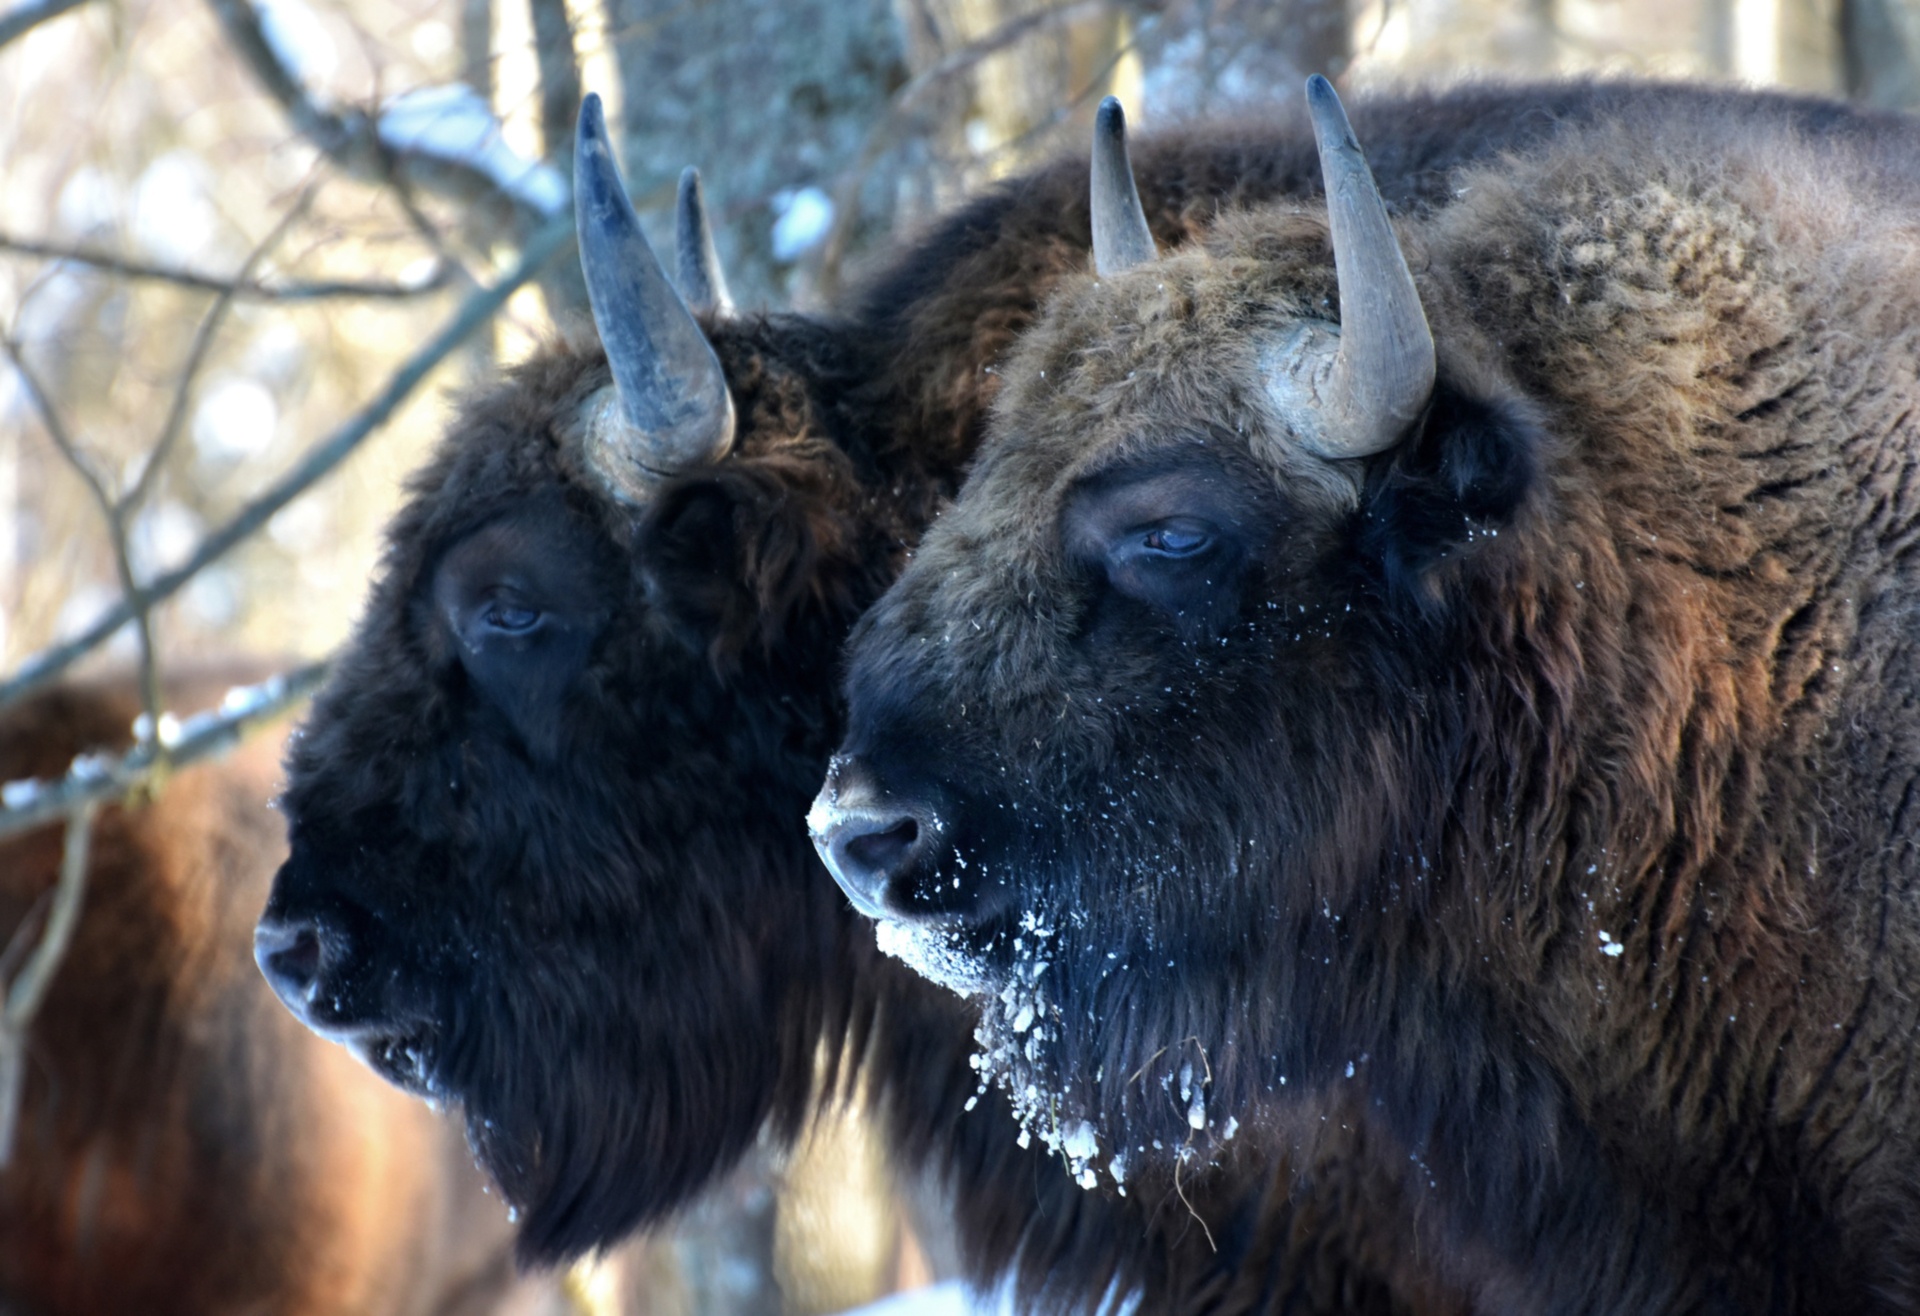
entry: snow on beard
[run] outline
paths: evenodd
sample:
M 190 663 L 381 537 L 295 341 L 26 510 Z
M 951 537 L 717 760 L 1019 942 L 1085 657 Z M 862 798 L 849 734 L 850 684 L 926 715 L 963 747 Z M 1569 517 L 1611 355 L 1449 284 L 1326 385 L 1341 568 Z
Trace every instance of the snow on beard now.
M 980 1088 L 965 1106 L 970 1111 L 992 1083 L 1006 1094 L 1021 1129 L 1018 1142 L 1025 1148 L 1035 1138 L 1063 1160 L 1071 1177 L 1084 1189 L 1097 1188 L 1103 1171 L 1125 1197 L 1132 1149 L 1116 1146 L 1100 1127 L 1100 1093 L 1108 1075 L 1103 1064 L 1091 1074 L 1074 1073 L 1061 1033 L 1064 1021 L 1049 975 L 1069 953 L 1055 921 L 1027 910 L 1020 915 L 1016 932 L 998 934 L 983 948 L 962 927 L 881 920 L 876 925 L 877 946 L 921 975 L 977 1002 L 981 1010 L 971 1064 L 980 1076 Z M 1177 1048 L 1161 1048 L 1138 1075 L 1183 1113 L 1186 1135 L 1177 1152 L 1182 1165 L 1208 1164 L 1238 1130 L 1238 1119 L 1211 1120 L 1206 1102 L 1211 1076 L 1205 1050 L 1189 1039 Z M 1111 963 L 1098 976 L 1133 968 L 1117 950 L 1097 957 Z M 1163 1141 L 1153 1139 L 1153 1150 L 1165 1150 Z M 1068 922 L 1085 923 L 1084 914 Z

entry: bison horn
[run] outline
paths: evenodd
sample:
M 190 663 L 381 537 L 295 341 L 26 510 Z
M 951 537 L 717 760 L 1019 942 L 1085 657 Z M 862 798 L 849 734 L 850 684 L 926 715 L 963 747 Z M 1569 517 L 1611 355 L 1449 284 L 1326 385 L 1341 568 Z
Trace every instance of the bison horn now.
M 1118 99 L 1110 95 L 1101 102 L 1095 119 L 1090 188 L 1090 209 L 1095 272 L 1103 277 L 1155 260 L 1158 253 L 1140 201 L 1128 157 L 1124 111 Z
M 708 340 L 669 280 L 643 234 L 615 163 L 599 97 L 589 94 L 581 105 L 575 161 L 576 220 L 581 259 L 594 318 L 615 382 L 592 403 L 585 428 L 586 463 L 617 498 L 630 502 L 644 502 L 655 484 L 679 470 L 724 456 L 733 441 L 734 411 L 722 367 Z
M 682 294 L 695 311 L 724 316 L 731 315 L 733 304 L 714 241 L 704 201 L 699 171 L 689 165 L 680 176 L 676 210 L 676 243 L 679 283 Z
M 1314 74 L 1305 87 L 1325 183 L 1341 310 L 1341 328 L 1330 366 L 1294 357 L 1285 382 L 1310 389 L 1312 420 L 1301 428 L 1310 446 L 1327 458 L 1356 458 L 1379 452 L 1395 444 L 1428 404 L 1435 378 L 1435 350 L 1418 292 L 1378 190 L 1338 96 L 1328 79 Z

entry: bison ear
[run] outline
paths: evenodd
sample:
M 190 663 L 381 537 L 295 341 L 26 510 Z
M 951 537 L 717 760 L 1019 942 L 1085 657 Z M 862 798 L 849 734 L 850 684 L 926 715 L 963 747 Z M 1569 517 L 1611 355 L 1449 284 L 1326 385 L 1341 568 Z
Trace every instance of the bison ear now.
M 1392 594 L 1431 600 L 1434 573 L 1448 560 L 1460 558 L 1514 523 L 1537 488 L 1545 433 L 1532 406 L 1500 389 L 1468 390 L 1443 381 L 1435 387 L 1428 410 L 1415 436 L 1370 473 L 1362 500 L 1359 535 L 1361 555 L 1379 567 Z
M 764 463 L 737 461 L 665 489 L 643 518 L 637 556 L 652 612 L 688 647 L 709 656 L 721 671 L 731 670 L 747 655 L 786 648 L 795 628 L 852 608 L 848 565 L 852 530 L 822 491 L 797 483 L 792 472 L 764 468 Z

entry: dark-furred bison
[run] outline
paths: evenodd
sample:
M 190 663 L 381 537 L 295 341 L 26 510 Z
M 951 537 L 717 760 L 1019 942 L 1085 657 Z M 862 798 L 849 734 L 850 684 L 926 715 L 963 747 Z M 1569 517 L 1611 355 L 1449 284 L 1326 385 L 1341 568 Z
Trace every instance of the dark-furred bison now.
M 1225 214 L 1204 241 L 1164 258 L 1123 214 L 1099 278 L 1072 277 L 1007 360 L 993 428 L 962 494 L 854 637 L 847 740 L 814 812 L 820 842 L 850 893 L 928 973 L 983 1000 L 985 1061 L 1028 1113 L 1073 1128 L 1077 1168 L 1123 1166 L 1128 1183 L 1229 1180 L 1313 1151 L 1324 1129 L 1352 1120 L 1404 1185 L 1409 1240 L 1489 1312 L 1859 1312 L 1920 1310 L 1920 850 L 1920 125 L 1862 119 L 1828 132 L 1742 94 L 1632 103 L 1455 176 L 1441 204 L 1391 223 L 1330 87 L 1309 84 L 1332 202 Z
M 1124 1216 L 1094 1206 L 1050 1163 L 1020 1154 L 996 1097 L 972 1111 L 971 1010 L 875 954 L 872 934 L 822 874 L 799 822 L 841 727 L 834 680 L 839 643 L 959 478 L 996 378 L 988 370 L 1052 285 L 1088 263 L 1087 165 L 1082 158 L 1003 185 L 902 251 L 842 318 L 703 317 L 733 411 L 731 446 L 717 457 L 724 408 L 662 408 L 654 427 L 701 461 L 672 471 L 595 467 L 586 455 L 606 431 L 609 367 L 598 344 L 552 347 L 464 405 L 400 517 L 359 631 L 291 754 L 286 808 L 294 847 L 263 922 L 262 960 L 302 1018 L 356 1045 L 396 1080 L 462 1103 L 481 1153 L 523 1215 L 524 1255 L 546 1261 L 604 1242 L 682 1205 L 771 1123 L 783 1135 L 807 1116 L 821 1087 L 815 1059 L 863 1060 L 901 1159 L 949 1174 L 976 1276 L 1021 1262 L 1056 1295 L 1100 1296 L 1115 1271 L 1159 1309 L 1386 1303 L 1376 1280 L 1402 1261 L 1401 1239 L 1344 1238 L 1375 1191 L 1339 1168 L 1296 1196 L 1247 1190 L 1211 1203 L 1134 1194 Z M 1388 187 L 1411 205 L 1446 198 L 1457 161 L 1538 136 L 1631 94 L 1614 87 L 1555 87 L 1402 98 L 1360 112 L 1394 154 Z M 1304 126 L 1266 126 L 1152 142 L 1140 154 L 1148 212 L 1162 242 L 1182 243 L 1226 204 L 1317 191 L 1319 168 Z M 696 396 L 715 402 L 708 368 L 681 329 L 662 329 Z M 1845 117 L 1818 102 L 1780 103 L 1817 119 Z M 615 324 L 628 361 L 652 360 Z M 660 289 L 648 283 L 632 299 L 657 307 Z M 590 204 L 611 206 L 602 178 Z
M 473 1166 L 461 1130 L 381 1082 L 340 1049 L 322 1043 L 283 1011 L 253 971 L 251 919 L 285 850 L 279 819 L 270 810 L 279 737 L 263 736 L 226 760 L 180 770 L 153 804 L 97 815 L 84 906 L 71 944 L 27 1037 L 25 1095 L 11 1164 L 0 1170 L 0 1311 L 21 1316 L 342 1316 L 458 1316 L 557 1309 L 558 1291 L 515 1279 L 507 1214 Z M 0 781 L 60 776 L 80 750 L 125 750 L 139 703 L 132 680 L 53 687 L 0 715 Z M 0 843 L 0 946 L 20 955 L 36 933 L 61 861 L 63 829 L 53 825 Z M 176 694 L 218 699 L 224 681 L 190 680 Z

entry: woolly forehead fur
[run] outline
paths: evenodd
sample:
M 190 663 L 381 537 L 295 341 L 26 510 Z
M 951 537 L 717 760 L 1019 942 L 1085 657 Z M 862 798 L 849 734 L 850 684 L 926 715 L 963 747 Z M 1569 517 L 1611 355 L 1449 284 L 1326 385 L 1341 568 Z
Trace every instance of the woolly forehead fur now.
M 1501 160 L 1459 173 L 1453 202 L 1423 221 L 1396 223 L 1446 370 L 1484 370 L 1468 362 L 1499 356 L 1526 383 L 1537 381 L 1575 412 L 1592 403 L 1653 410 L 1636 418 L 1674 443 L 1714 372 L 1750 348 L 1728 325 L 1761 333 L 1796 312 L 1783 300 L 1792 284 L 1822 282 L 1817 268 L 1781 274 L 1761 267 L 1774 248 L 1825 250 L 1833 282 L 1858 288 L 1849 253 L 1884 262 L 1887 226 L 1906 219 L 1873 201 L 1913 202 L 1917 180 L 1865 158 L 1872 145 L 1806 141 L 1785 124 L 1760 124 L 1740 143 L 1686 121 L 1664 122 L 1630 112 L 1614 122 L 1566 132 L 1558 149 L 1528 160 Z M 1358 463 L 1331 463 L 1300 449 L 1263 389 L 1263 362 L 1304 323 L 1338 322 L 1338 290 L 1324 210 L 1287 206 L 1228 213 L 1201 243 L 1113 277 L 1070 277 L 1004 364 L 991 437 L 972 477 L 982 509 L 998 526 L 1031 526 L 1076 479 L 1176 442 L 1238 434 L 1252 457 L 1294 495 L 1335 510 L 1353 505 Z M 1525 324 L 1486 321 L 1487 297 L 1523 312 Z M 1862 195 L 1862 175 L 1878 174 L 1885 196 Z M 1515 353 L 1507 331 L 1529 340 Z
M 1010 475 L 1021 499 L 1044 488 L 1056 493 L 1081 477 L 1176 442 L 1242 435 L 1255 458 L 1284 485 L 1311 487 L 1333 506 L 1352 504 L 1354 484 L 1331 464 L 1299 449 L 1262 386 L 1263 362 L 1303 324 L 1337 321 L 1335 272 L 1325 215 L 1288 209 L 1228 215 L 1201 244 L 1115 276 L 1072 279 L 1052 301 L 1042 321 L 1022 339 L 1004 367 L 1005 385 L 995 405 L 995 437 L 983 455 L 976 482 L 998 486 Z M 1017 525 L 1034 509 L 1004 507 Z

